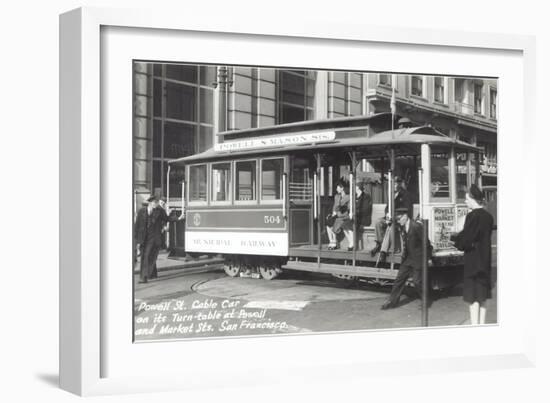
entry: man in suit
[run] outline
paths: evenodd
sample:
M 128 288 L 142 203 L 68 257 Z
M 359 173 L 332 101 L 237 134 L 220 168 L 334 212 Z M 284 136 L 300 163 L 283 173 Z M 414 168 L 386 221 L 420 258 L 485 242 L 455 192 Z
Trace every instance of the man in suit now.
M 385 217 L 380 218 L 375 224 L 376 246 L 371 251 L 371 256 L 375 256 L 379 251 L 380 253 L 379 261 L 384 262 L 387 254 L 391 247 L 391 237 L 389 233 L 390 228 L 389 224 L 391 223 L 390 218 L 389 205 L 386 205 L 385 212 Z M 394 182 L 395 183 L 394 187 L 395 197 L 394 195 L 395 210 L 402 209 L 402 208 L 406 209 L 409 217 L 412 217 L 413 213 L 413 204 L 412 197 L 405 187 L 403 179 L 399 177 L 395 177 Z
M 402 207 L 396 210 L 396 216 L 401 229 L 402 243 L 402 259 L 397 276 L 393 284 L 390 296 L 382 306 L 382 309 L 389 309 L 397 306 L 401 295 L 405 287 L 408 278 L 412 276 L 415 291 L 419 298 L 422 294 L 422 274 L 423 252 L 423 224 L 410 219 L 407 208 Z M 429 241 L 427 247 L 429 252 L 431 248 Z
M 147 283 L 149 279 L 156 277 L 156 262 L 159 251 L 162 245 L 164 236 L 163 231 L 167 222 L 181 219 L 183 216 L 174 219 L 170 218 L 170 210 L 159 207 L 159 199 L 153 195 L 147 199 L 148 204 L 140 209 L 137 214 L 135 225 L 135 239 L 140 251 L 141 260 L 140 271 L 140 283 Z

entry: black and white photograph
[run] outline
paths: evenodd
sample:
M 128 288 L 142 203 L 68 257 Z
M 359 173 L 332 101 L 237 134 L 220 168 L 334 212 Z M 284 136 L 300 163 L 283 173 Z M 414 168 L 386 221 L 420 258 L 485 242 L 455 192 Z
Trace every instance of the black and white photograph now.
M 135 342 L 209 338 L 368 331 L 427 327 L 492 325 L 498 323 L 497 289 L 497 182 L 498 78 L 393 72 L 317 70 L 269 66 L 206 65 L 180 61 L 133 60 L 133 128 L 133 261 L 127 275 L 133 276 L 133 334 Z

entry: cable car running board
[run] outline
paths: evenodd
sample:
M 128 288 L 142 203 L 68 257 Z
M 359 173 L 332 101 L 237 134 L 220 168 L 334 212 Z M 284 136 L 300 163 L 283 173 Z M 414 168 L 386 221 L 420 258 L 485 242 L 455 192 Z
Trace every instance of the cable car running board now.
M 319 266 L 317 262 L 296 262 L 289 262 L 281 267 L 282 269 L 315 272 L 331 274 L 345 274 L 360 277 L 365 277 L 387 279 L 395 279 L 398 271 L 396 270 L 380 268 L 359 266 L 354 267 L 342 265 L 322 263 Z

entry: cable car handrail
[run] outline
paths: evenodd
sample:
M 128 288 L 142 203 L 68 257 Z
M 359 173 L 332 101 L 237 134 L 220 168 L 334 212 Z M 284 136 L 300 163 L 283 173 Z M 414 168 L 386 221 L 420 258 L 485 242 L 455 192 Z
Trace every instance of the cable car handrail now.
M 354 195 L 355 192 L 354 189 L 354 177 L 353 173 L 349 173 L 349 187 L 350 189 L 349 194 L 350 198 L 349 207 L 349 217 L 352 221 L 354 217 L 353 205 Z
M 318 177 L 317 172 L 314 173 L 313 186 L 313 204 L 314 220 L 318 220 Z
M 287 208 L 287 188 L 286 190 L 287 174 L 285 173 L 284 172 L 281 178 L 282 182 L 282 202 L 283 200 L 282 208 L 282 212 L 283 220 L 287 218 L 286 212 Z

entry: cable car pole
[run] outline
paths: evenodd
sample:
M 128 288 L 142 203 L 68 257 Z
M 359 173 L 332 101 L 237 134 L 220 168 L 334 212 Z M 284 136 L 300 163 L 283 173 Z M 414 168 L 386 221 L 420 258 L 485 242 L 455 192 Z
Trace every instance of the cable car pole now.
M 314 202 L 314 220 L 316 221 L 317 229 L 317 239 L 318 245 L 317 264 L 319 270 L 321 266 L 322 243 L 321 229 L 321 206 L 320 185 L 319 180 L 321 169 L 321 158 L 322 158 L 320 153 L 315 153 L 316 166 L 316 170 L 314 176 L 314 196 L 313 194 Z
M 389 182 L 390 188 L 388 194 L 388 200 L 390 208 L 390 223 L 391 227 L 390 230 L 391 252 L 394 256 L 396 248 L 395 239 L 396 231 L 394 219 L 395 217 L 395 200 L 394 183 L 393 176 L 395 172 L 395 151 L 392 145 L 390 152 L 390 161 Z M 396 112 L 395 85 L 396 75 L 392 73 L 392 94 L 390 107 L 391 109 L 391 123 L 392 141 L 394 138 L 394 124 Z M 392 267 L 393 269 L 393 262 Z
M 422 246 L 423 250 L 422 271 L 422 303 L 421 326 L 428 327 L 428 302 L 427 304 L 428 296 L 428 255 L 427 251 L 428 245 L 428 220 L 424 218 L 424 197 L 423 193 L 424 187 L 423 172 L 423 168 L 418 169 L 419 199 L 419 212 L 418 217 L 422 222 L 423 227 Z
M 396 236 L 395 205 L 395 190 L 394 192 L 395 184 L 394 176 L 395 168 L 395 152 L 392 146 L 390 153 L 390 162 L 389 179 L 389 183 L 388 200 L 390 209 L 390 230 L 391 254 L 395 255 L 396 246 L 395 241 Z
M 421 326 L 428 327 L 428 292 L 429 288 L 428 279 L 428 219 L 422 219 L 423 228 L 422 245 L 423 254 L 422 265 L 422 321 Z
M 352 264 L 355 271 L 357 252 L 356 244 L 357 246 L 357 223 L 355 218 L 356 214 L 356 196 L 355 185 L 357 182 L 357 178 L 356 167 L 357 163 L 356 158 L 356 151 L 352 151 L 351 154 L 352 171 L 350 185 L 350 220 L 352 220 L 352 235 L 353 241 Z

